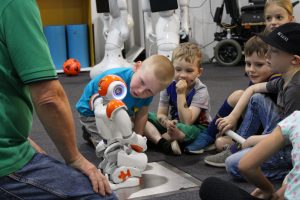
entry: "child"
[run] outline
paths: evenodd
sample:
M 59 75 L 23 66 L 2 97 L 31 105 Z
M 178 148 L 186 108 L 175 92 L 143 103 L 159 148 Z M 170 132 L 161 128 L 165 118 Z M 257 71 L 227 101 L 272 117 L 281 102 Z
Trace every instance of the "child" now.
M 98 133 L 96 126 L 94 114 L 89 105 L 90 97 L 94 94 L 98 92 L 98 83 L 100 79 L 106 75 L 112 74 L 120 76 L 125 82 L 127 86 L 128 92 L 126 96 L 123 100 L 127 107 L 129 115 L 133 118 L 133 129 L 135 133 L 143 135 L 145 125 L 147 121 L 148 107 L 152 100 L 153 96 L 168 86 L 173 79 L 174 75 L 174 68 L 171 62 L 166 57 L 159 55 L 152 55 L 143 62 L 137 62 L 133 68 L 119 68 L 108 70 L 99 75 L 89 82 L 85 88 L 83 93 L 76 105 L 76 108 L 80 114 L 80 120 L 83 126 L 83 136 L 87 141 L 92 142 L 95 147 L 101 139 Z
M 254 36 L 246 42 L 244 49 L 245 59 L 245 71 L 248 76 L 250 80 L 250 85 L 274 79 L 278 77 L 278 74 L 274 74 L 271 69 L 266 62 L 265 56 L 268 48 L 267 44 L 262 41 L 258 36 Z M 191 144 L 186 147 L 185 151 L 187 152 L 196 154 L 203 153 L 205 147 L 214 142 L 218 131 L 215 122 L 219 117 L 224 117 L 228 115 L 233 109 L 244 90 L 238 90 L 233 92 L 223 104 L 219 110 L 213 121 L 209 124 L 208 129 L 202 133 L 198 135 L 197 139 Z M 223 145 L 219 145 L 219 148 L 217 144 L 217 148 L 220 149 L 222 148 Z M 217 138 L 216 145 L 218 140 L 221 140 Z M 218 143 L 225 143 L 223 141 Z
M 181 143 L 183 145 L 187 144 L 194 140 L 199 132 L 206 129 L 210 119 L 209 111 L 210 107 L 209 100 L 209 95 L 206 87 L 199 79 L 203 71 L 201 67 L 201 53 L 196 44 L 190 43 L 181 43 L 173 52 L 172 60 L 175 70 L 175 79 L 165 90 L 160 93 L 160 100 L 157 115 L 153 113 L 149 113 L 149 121 L 146 126 L 145 132 L 145 136 L 156 145 L 162 151 L 168 154 L 180 155 L 181 151 L 177 142 Z M 171 144 L 170 141 L 174 141 Z
M 298 181 L 300 177 L 299 170 L 299 157 L 300 139 L 299 135 L 300 125 L 300 111 L 295 111 L 295 112 L 280 122 L 271 134 L 258 144 L 240 160 L 239 166 L 239 170 L 248 181 L 257 187 L 254 191 L 250 194 L 234 185 L 216 178 L 209 178 L 203 181 L 200 191 L 200 196 L 202 200 L 224 200 L 228 199 L 232 200 L 239 199 L 237 200 L 264 199 L 285 199 L 290 200 L 299 199 L 300 193 L 300 189 Z M 294 166 L 287 176 L 287 183 L 284 183 L 280 189 L 275 192 L 274 186 L 271 183 L 261 172 L 260 165 L 268 159 L 273 154 L 283 148 L 288 143 L 293 144 L 292 157 Z M 214 192 L 218 190 L 218 193 Z
M 238 119 L 247 106 L 244 119 L 237 133 L 245 138 L 251 137 L 246 142 L 243 150 L 236 153 L 229 149 L 216 155 L 205 158 L 205 162 L 210 161 L 217 162 L 217 157 L 223 157 L 228 172 L 236 177 L 241 177 L 237 165 L 244 154 L 249 151 L 251 146 L 253 146 L 261 140 L 274 129 L 277 123 L 296 110 L 300 110 L 300 95 L 299 91 L 300 87 L 300 39 L 298 36 L 300 33 L 300 24 L 296 23 L 287 23 L 277 28 L 266 37 L 261 38 L 270 46 L 267 54 L 267 60 L 272 70 L 282 74 L 281 78 L 265 83 L 259 83 L 247 88 L 234 109 L 228 116 L 217 120 L 218 128 L 222 134 L 236 125 Z M 267 177 L 273 179 L 282 179 L 291 167 L 291 161 L 290 154 L 291 146 L 286 146 L 266 162 L 262 164 L 262 170 Z M 261 93 L 273 93 L 278 95 L 276 104 Z M 251 136 L 257 134 L 258 128 L 262 125 L 264 129 L 262 136 Z
M 218 132 L 217 128 L 215 124 L 216 120 L 220 117 L 224 117 L 228 115 L 232 110 L 236 104 L 243 92 L 244 91 L 236 91 L 231 94 L 221 107 L 217 115 L 210 124 L 207 131 L 208 134 L 204 133 L 205 134 L 199 134 L 199 138 L 197 138 L 193 144 L 189 145 L 186 149 L 187 152 L 194 153 L 203 153 L 205 147 L 214 142 L 215 136 Z M 264 13 L 265 17 L 266 27 L 266 33 L 270 32 L 281 25 L 292 21 L 294 20 L 292 3 L 288 0 L 268 0 L 265 5 Z M 216 142 L 216 145 L 219 150 L 221 150 L 225 142 L 223 138 L 219 138 Z M 225 166 L 224 162 L 217 164 L 220 168 Z M 246 53 L 244 57 L 247 57 Z M 267 79 L 261 81 L 267 81 Z M 252 83 L 258 83 L 257 81 Z M 251 48 L 251 46 L 248 47 Z M 251 76 L 250 79 L 251 81 Z
M 294 19 L 293 12 L 293 8 L 292 4 L 290 0 L 267 0 L 266 4 L 265 5 L 264 13 L 266 26 L 266 31 L 270 32 L 281 25 L 286 24 L 284 23 L 292 22 Z

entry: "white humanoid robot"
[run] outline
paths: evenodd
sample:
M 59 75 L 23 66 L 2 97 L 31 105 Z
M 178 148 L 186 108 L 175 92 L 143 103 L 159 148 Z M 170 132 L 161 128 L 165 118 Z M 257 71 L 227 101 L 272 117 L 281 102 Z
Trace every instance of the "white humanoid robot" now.
M 108 175 L 112 190 L 115 190 L 120 188 L 136 186 L 140 184 L 140 178 L 147 165 L 148 159 L 145 153 L 143 153 L 147 148 L 146 142 L 147 142 L 146 138 L 133 132 L 132 129 L 132 122 L 126 110 L 126 105 L 121 100 L 126 97 L 127 90 L 126 85 L 120 77 L 115 75 L 107 75 L 100 80 L 98 86 L 98 94 L 93 95 L 90 100 L 91 109 L 95 112 L 96 125 L 99 133 L 103 139 L 96 147 L 96 152 L 97 156 L 103 158 L 102 162 L 99 164 L 98 168 L 102 170 L 104 174 Z
M 102 17 L 104 26 L 103 29 L 104 38 L 106 39 L 104 57 L 102 61 L 96 65 L 91 68 L 90 75 L 91 79 L 92 79 L 99 74 L 108 69 L 119 67 L 128 67 L 132 65 L 127 62 L 124 58 L 122 54 L 122 50 L 124 47 L 124 43 L 129 37 L 130 32 L 133 27 L 133 21 L 132 16 L 128 13 L 127 6 L 127 0 L 107 0 L 109 5 L 109 13 L 104 12 Z
M 174 12 L 178 7 L 177 0 L 169 0 L 165 1 L 155 0 L 142 0 L 142 7 L 144 14 L 145 33 L 146 37 L 151 42 L 156 43 L 158 51 L 158 54 L 163 55 L 167 57 L 171 60 L 173 51 L 178 45 L 180 41 L 180 37 L 183 39 L 188 38 L 189 33 L 190 29 L 189 22 L 189 11 L 188 7 L 189 3 L 189 0 L 179 0 L 180 10 L 180 21 L 178 15 Z M 151 12 L 158 12 L 159 16 L 155 29 L 155 34 L 153 33 L 152 24 Z

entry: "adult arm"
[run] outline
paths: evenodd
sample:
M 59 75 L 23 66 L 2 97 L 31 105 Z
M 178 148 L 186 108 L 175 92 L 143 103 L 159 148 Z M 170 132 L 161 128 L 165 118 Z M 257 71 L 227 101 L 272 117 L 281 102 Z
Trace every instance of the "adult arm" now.
M 92 184 L 94 191 L 103 195 L 107 193 L 111 193 L 111 189 L 105 176 L 101 174 L 94 165 L 84 158 L 77 148 L 75 136 L 75 128 L 71 111 L 70 105 L 65 93 L 61 85 L 58 80 L 52 80 L 48 81 L 42 81 L 34 83 L 29 84 L 29 87 L 33 103 L 37 114 L 41 122 L 45 128 L 48 134 L 55 144 L 57 148 L 67 164 L 77 169 L 87 176 L 88 176 Z
M 28 138 L 29 141 L 31 145 L 37 152 L 45 154 L 47 153 L 36 143 L 30 138 Z

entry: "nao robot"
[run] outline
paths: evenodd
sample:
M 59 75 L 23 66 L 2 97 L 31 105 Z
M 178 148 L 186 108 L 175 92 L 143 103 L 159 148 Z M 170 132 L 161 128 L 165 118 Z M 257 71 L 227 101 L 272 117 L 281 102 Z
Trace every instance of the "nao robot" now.
M 91 79 L 92 79 L 99 74 L 108 69 L 120 67 L 128 67 L 133 66 L 125 60 L 122 54 L 122 50 L 124 47 L 124 43 L 129 37 L 130 32 L 133 27 L 133 21 L 132 16 L 128 13 L 127 6 L 127 0 L 100 0 L 96 2 L 98 11 L 98 7 L 102 9 L 98 12 L 104 12 L 102 17 L 104 26 L 103 29 L 103 35 L 106 40 L 105 47 L 105 51 L 103 60 L 98 64 L 92 67 L 90 74 Z M 109 7 L 109 10 L 101 10 L 106 7 Z
M 140 178 L 147 165 L 148 159 L 145 153 L 143 153 L 147 148 L 146 142 L 147 142 L 146 138 L 132 131 L 132 122 L 126 110 L 126 106 L 122 101 L 125 97 L 127 93 L 126 83 L 118 76 L 114 75 L 107 75 L 100 80 L 98 84 L 98 94 L 93 95 L 90 100 L 90 105 L 95 114 L 96 124 L 99 134 L 103 139 L 96 147 L 96 156 L 103 158 L 98 168 L 102 170 L 105 175 L 107 175 L 112 189 L 115 190 L 121 188 L 136 186 L 140 184 Z
M 189 18 L 189 10 L 188 8 L 189 4 L 189 0 L 179 0 L 180 12 L 180 16 L 179 18 L 175 11 L 178 7 L 177 0 L 163 0 L 165 1 L 157 0 L 142 0 L 142 7 L 144 14 L 145 34 L 147 39 L 152 43 L 156 43 L 158 51 L 158 54 L 165 56 L 171 60 L 173 50 L 179 45 L 180 39 L 187 39 L 184 41 L 188 41 L 189 31 L 190 31 Z M 151 12 L 158 12 L 159 16 L 158 20 L 155 27 L 155 34 L 153 33 Z

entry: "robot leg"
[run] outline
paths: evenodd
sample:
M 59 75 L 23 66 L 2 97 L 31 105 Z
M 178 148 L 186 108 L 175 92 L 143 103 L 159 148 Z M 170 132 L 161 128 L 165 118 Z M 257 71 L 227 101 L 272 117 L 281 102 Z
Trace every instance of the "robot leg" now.
M 108 175 L 111 182 L 115 184 L 121 183 L 132 177 L 141 177 L 142 172 L 145 170 L 148 161 L 147 157 L 145 153 L 138 153 L 131 149 L 118 142 L 112 144 L 107 147 L 103 154 L 103 161 L 99 164 L 98 168 L 102 169 L 104 173 Z
M 137 152 L 143 152 L 147 150 L 147 138 L 138 134 L 137 135 L 134 131 L 128 138 L 123 138 L 120 142 L 126 145 L 126 144 L 128 145 L 129 144 L 131 148 L 135 150 Z
M 110 176 L 110 180 L 111 179 L 113 183 L 119 183 L 123 182 L 129 178 L 136 177 L 141 177 L 142 173 L 145 169 L 147 165 L 148 159 L 145 153 L 138 153 L 132 150 L 129 154 L 122 150 L 118 152 L 117 166 L 118 166 Z

